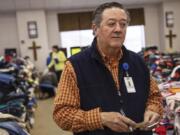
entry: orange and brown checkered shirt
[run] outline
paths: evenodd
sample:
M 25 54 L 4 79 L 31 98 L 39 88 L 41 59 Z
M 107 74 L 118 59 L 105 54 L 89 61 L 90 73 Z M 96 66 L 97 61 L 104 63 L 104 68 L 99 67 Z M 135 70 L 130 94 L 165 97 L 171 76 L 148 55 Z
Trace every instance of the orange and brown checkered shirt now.
M 79 89 L 77 86 L 77 78 L 71 63 L 67 60 L 65 67 L 65 69 L 63 70 L 59 85 L 58 84 L 58 89 L 57 94 L 55 98 L 54 104 L 55 106 L 54 110 L 53 117 L 56 122 L 61 128 L 65 130 L 69 130 L 75 132 L 79 132 L 83 131 L 88 130 L 102 129 L 103 127 L 100 116 L 100 108 L 95 108 L 91 110 L 87 111 L 81 110 L 80 107 L 80 100 Z M 162 114 L 163 110 L 162 105 L 162 99 L 159 90 L 155 81 L 151 78 L 150 83 L 150 91 L 146 109 Z M 105 63 L 105 64 L 110 71 L 116 84 L 117 88 L 119 88 L 118 73 L 118 68 L 119 60 L 122 56 L 122 54 L 120 50 L 120 55 L 113 59 L 108 57 L 102 53 L 102 51 L 98 48 L 99 51 Z

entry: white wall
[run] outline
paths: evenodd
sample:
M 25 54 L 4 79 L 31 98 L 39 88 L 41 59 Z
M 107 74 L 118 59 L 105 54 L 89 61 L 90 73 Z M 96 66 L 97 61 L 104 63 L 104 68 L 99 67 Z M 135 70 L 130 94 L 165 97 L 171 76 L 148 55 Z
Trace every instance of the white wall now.
M 164 33 L 165 47 L 166 51 L 180 51 L 180 1 L 176 0 L 178 1 L 165 2 L 163 5 L 164 15 L 164 28 L 165 34 Z M 167 34 L 169 34 L 169 32 L 170 28 L 167 28 L 165 24 L 165 12 L 168 11 L 172 11 L 174 14 L 174 26 L 171 30 L 173 31 L 173 34 L 176 34 L 176 38 L 173 38 L 173 49 L 170 49 L 169 46 L 169 39 L 165 38 L 166 33 Z
M 48 45 L 50 50 L 53 44 L 54 46 L 55 44 L 60 45 L 59 29 L 58 22 L 57 11 L 48 11 L 46 12 L 47 28 L 48 34 L 49 43 Z
M 17 28 L 16 15 L 15 13 L 14 13 L 0 13 L 0 56 L 4 55 L 4 49 L 7 48 L 16 48 L 17 50 L 18 55 L 19 53 L 18 36 Z
M 165 28 L 164 24 L 165 26 L 164 19 L 164 8 L 163 3 L 159 5 L 159 15 L 160 13 L 159 20 L 160 20 L 159 24 L 159 28 L 160 34 L 159 32 L 160 36 L 159 34 L 160 43 L 160 47 L 159 45 L 160 51 L 165 52 L 166 48 L 165 50 L 166 46 L 165 48 L 165 42 L 164 38 L 165 40 L 164 33 L 165 33 L 164 26 Z
M 159 47 L 160 45 L 160 40 L 159 33 L 160 35 L 159 26 L 160 28 L 159 24 L 160 20 L 159 19 L 160 14 L 159 13 L 159 5 L 155 5 L 156 4 L 152 5 L 146 5 L 144 6 L 145 20 L 145 38 L 146 46 L 153 46 L 155 45 Z
M 145 38 L 146 44 L 147 46 L 158 45 L 159 47 L 160 43 L 160 35 L 159 37 L 160 32 L 159 27 L 160 23 L 159 18 L 160 17 L 159 6 L 157 5 L 142 5 L 138 7 L 144 7 L 145 15 L 145 24 L 146 22 L 145 29 Z M 48 44 L 49 52 L 50 50 L 52 45 L 57 44 L 61 45 L 60 44 L 60 41 L 58 23 L 58 19 L 57 15 L 59 11 L 57 10 L 53 10 L 55 11 L 47 11 L 45 14 L 47 28 L 45 31 L 47 30 L 48 42 L 47 46 Z M 3 18 L 8 18 L 2 27 L 5 29 L 6 28 L 10 28 L 10 27 L 12 28 L 7 30 L 11 32 L 6 32 L 9 33 L 14 33 L 10 39 L 5 37 L 5 38 L 8 43 L 5 44 L 12 44 L 16 39 L 16 45 L 17 47 L 20 42 L 18 42 L 17 26 L 16 19 L 16 15 L 15 14 L 11 15 L 3 14 L 5 17 Z M 22 34 L 20 40 L 20 41 L 24 39 L 28 39 L 27 33 L 26 22 L 25 20 L 32 19 L 35 17 L 31 18 L 37 13 L 31 13 L 28 15 L 24 15 L 24 25 L 25 25 L 22 29 L 20 25 L 20 31 L 25 31 L 23 36 Z M 29 50 L 25 49 L 25 54 L 27 54 L 31 53 Z M 22 11 L 21 14 L 27 14 L 27 11 Z M 26 43 L 30 40 L 26 40 L 28 41 L 25 41 L 25 44 L 32 44 L 30 43 Z M 26 45 L 20 44 L 21 48 Z M 0 15 L 0 20 L 2 20 L 3 19 Z M 2 39 L 1 41 L 0 39 L 0 44 L 2 41 Z M 0 34 L 2 33 L 0 30 Z M 0 38 L 1 39 L 1 37 L 3 37 L 2 35 Z M 19 12 L 16 13 L 19 14 Z M 24 56 L 24 54 L 21 55 Z M 80 11 L 82 10 L 77 10 Z M 7 21 L 10 20 L 12 21 Z M 3 34 L 6 35 L 8 34 Z
M 43 69 L 45 68 L 45 60 L 53 44 L 59 44 L 60 46 L 60 41 L 57 14 L 64 11 L 52 10 L 47 11 L 41 10 L 36 10 L 34 11 L 17 11 L 17 14 L 13 13 L 0 13 L 0 55 L 4 55 L 4 48 L 17 48 L 18 53 L 23 56 L 28 55 L 33 59 L 32 51 L 27 48 L 31 45 L 33 40 L 28 38 L 27 31 L 27 21 L 31 20 L 35 20 L 38 22 L 38 26 L 39 38 L 34 40 L 42 47 L 38 52 L 38 57 L 40 61 L 34 61 L 38 68 Z M 168 50 L 168 46 L 169 42 L 165 37 L 169 30 L 165 26 L 165 11 L 173 11 L 175 20 L 173 31 L 177 36 L 173 41 L 174 46 L 174 50 L 180 51 L 180 44 L 179 46 L 180 40 L 180 1 L 174 1 L 166 2 L 161 4 L 139 5 L 134 5 L 127 8 L 132 8 L 143 7 L 145 12 L 145 40 L 147 46 L 156 45 L 163 51 Z M 69 10 L 68 12 L 90 11 L 90 9 L 84 10 L 79 9 L 76 11 Z M 25 42 L 23 45 L 20 40 L 24 40 Z
M 139 5 L 135 5 L 130 7 L 130 8 L 143 7 L 145 12 L 145 38 L 146 46 L 148 46 L 157 45 L 160 51 L 166 52 L 164 51 L 171 52 L 177 51 L 180 52 L 180 1 L 178 0 L 173 0 L 171 1 L 157 4 Z M 173 11 L 175 20 L 174 21 L 174 26 L 172 30 L 174 32 L 172 33 L 177 35 L 177 37 L 173 39 L 173 49 L 170 49 L 169 46 L 169 39 L 168 39 L 164 36 L 169 33 L 169 29 L 167 27 L 166 29 L 165 18 L 165 12 L 168 11 Z
M 17 14 L 17 22 L 18 26 L 19 40 L 22 41 L 22 40 L 25 42 L 20 44 L 21 55 L 24 57 L 25 56 L 30 56 L 31 60 L 34 62 L 36 67 L 41 71 L 43 71 L 45 67 L 46 59 L 48 55 L 49 51 L 48 46 L 48 39 L 47 28 L 45 12 L 42 10 L 37 10 L 33 11 L 18 11 Z M 37 22 L 38 34 L 38 38 L 34 39 L 29 39 L 28 35 L 27 26 L 27 22 L 29 21 L 35 21 Z M 37 52 L 38 59 L 39 60 L 35 61 L 33 55 L 33 51 L 27 48 L 31 46 L 32 46 L 32 42 L 35 41 L 37 45 L 41 46 L 41 49 L 38 49 Z

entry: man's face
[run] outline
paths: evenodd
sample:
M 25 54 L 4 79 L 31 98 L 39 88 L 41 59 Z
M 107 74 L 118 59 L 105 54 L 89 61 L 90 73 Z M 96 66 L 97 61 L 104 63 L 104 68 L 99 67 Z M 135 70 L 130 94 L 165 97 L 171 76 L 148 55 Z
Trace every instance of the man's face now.
M 127 16 L 127 15 L 124 10 L 123 10 L 119 8 L 108 8 L 110 9 L 105 9 L 103 13 L 102 14 L 102 19 L 99 27 L 97 26 L 95 26 L 95 34 L 97 38 L 98 44 L 99 44 L 107 48 L 117 48 L 121 47 L 125 39 L 126 31 L 128 23 Z

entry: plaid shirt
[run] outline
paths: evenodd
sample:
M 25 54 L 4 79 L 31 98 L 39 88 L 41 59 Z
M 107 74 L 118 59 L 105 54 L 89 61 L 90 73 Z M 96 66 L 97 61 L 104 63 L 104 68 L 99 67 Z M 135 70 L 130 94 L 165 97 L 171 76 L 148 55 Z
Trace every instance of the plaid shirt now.
M 54 110 L 53 117 L 56 122 L 61 128 L 65 130 L 69 130 L 73 132 L 79 132 L 88 130 L 103 129 L 103 125 L 102 124 L 100 115 L 101 109 L 99 108 L 95 108 L 91 110 L 87 111 L 81 110 L 80 107 L 80 100 L 79 89 L 77 86 L 77 79 L 74 70 L 70 61 L 67 61 L 65 67 L 65 68 L 62 73 L 61 79 L 59 84 L 57 94 L 55 98 L 54 104 L 55 106 Z M 162 115 L 163 110 L 162 105 L 162 98 L 156 83 L 151 76 L 150 83 L 150 91 L 146 107 L 146 109 L 156 112 Z M 115 57 L 116 58 L 111 58 L 102 53 L 101 49 L 99 47 L 98 49 L 103 59 L 106 66 L 110 71 L 116 84 L 117 88 L 119 88 L 118 72 L 118 68 L 119 60 L 122 56 L 122 52 L 120 49 L 119 56 Z

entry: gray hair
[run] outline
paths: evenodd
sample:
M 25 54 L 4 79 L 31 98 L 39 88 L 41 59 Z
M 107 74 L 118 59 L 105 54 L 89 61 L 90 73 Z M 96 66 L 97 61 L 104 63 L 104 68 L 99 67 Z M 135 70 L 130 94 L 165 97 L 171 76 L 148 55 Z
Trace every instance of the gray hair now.
M 128 21 L 127 19 L 128 23 L 130 22 L 130 18 L 129 13 L 123 6 L 123 5 L 117 2 L 107 2 L 109 3 L 105 3 L 97 7 L 95 11 L 93 12 L 93 16 L 92 23 L 97 24 L 95 25 L 99 26 L 102 20 L 102 13 L 103 13 L 105 9 L 116 7 L 117 8 L 123 9 L 127 15 Z

